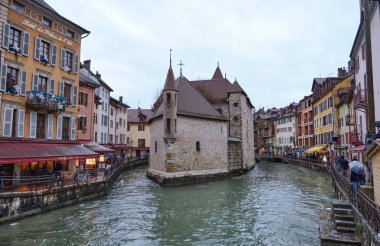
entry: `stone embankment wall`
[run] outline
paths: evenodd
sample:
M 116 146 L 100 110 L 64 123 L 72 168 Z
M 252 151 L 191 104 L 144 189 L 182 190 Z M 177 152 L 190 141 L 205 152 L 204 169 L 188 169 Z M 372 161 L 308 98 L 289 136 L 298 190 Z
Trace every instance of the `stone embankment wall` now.
M 62 188 L 54 188 L 51 190 L 43 190 L 23 192 L 16 192 L 0 193 L 0 224 L 7 222 L 24 218 L 33 215 L 42 213 L 59 208 L 64 207 L 87 200 L 100 197 L 108 193 L 107 192 L 122 173 L 131 168 L 136 166 L 147 165 L 149 159 L 145 159 L 141 160 L 137 160 L 121 165 L 113 171 L 107 179 L 108 180 L 79 185 L 66 186 Z
M 228 170 L 230 171 L 238 169 L 240 170 L 242 167 L 242 154 L 241 141 L 233 141 L 229 140 L 228 143 Z

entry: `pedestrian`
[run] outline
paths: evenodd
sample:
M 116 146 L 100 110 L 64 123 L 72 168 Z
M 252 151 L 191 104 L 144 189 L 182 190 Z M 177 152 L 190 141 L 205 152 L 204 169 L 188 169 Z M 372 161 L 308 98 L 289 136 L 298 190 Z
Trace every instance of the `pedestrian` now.
M 347 177 L 347 172 L 349 165 L 348 161 L 347 161 L 343 155 L 339 158 L 341 159 L 340 162 L 341 167 L 339 167 L 343 170 L 342 175 L 345 177 Z
M 3 177 L 5 174 L 5 173 L 1 164 L 0 165 L 0 190 L 4 189 L 3 188 Z
M 348 177 L 354 188 L 359 189 L 360 189 L 360 183 L 365 181 L 365 168 L 364 164 L 358 161 L 357 158 L 358 157 L 353 157 L 351 162 L 348 164 L 349 168 Z

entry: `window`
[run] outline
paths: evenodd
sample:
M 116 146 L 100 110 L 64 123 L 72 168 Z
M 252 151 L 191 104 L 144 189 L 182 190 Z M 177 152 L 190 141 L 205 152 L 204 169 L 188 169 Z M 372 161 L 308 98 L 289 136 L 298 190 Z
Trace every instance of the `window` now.
M 113 120 L 110 120 L 110 128 L 113 128 Z
M 64 97 L 68 98 L 66 99 L 71 99 L 71 94 L 72 88 L 71 84 L 68 84 L 64 83 Z
M 167 131 L 170 132 L 170 119 L 167 119 Z
M 157 141 L 155 141 L 155 153 L 157 153 Z
M 49 43 L 42 40 L 41 41 L 40 56 L 40 60 L 45 62 L 48 63 L 49 61 L 49 57 L 50 45 Z
M 110 143 L 113 143 L 113 135 L 111 133 L 109 136 Z
M 88 102 L 88 94 L 83 92 L 79 92 L 79 105 L 86 106 L 87 108 Z
M 73 53 L 66 51 L 66 57 L 65 55 L 66 60 L 65 63 L 68 69 L 70 69 L 69 71 L 73 70 L 72 69 Z
M 85 129 L 87 129 L 87 118 L 85 116 L 81 116 L 80 118 L 79 116 L 78 123 L 78 130 L 82 130 L 83 131 Z
M 169 92 L 167 95 L 167 104 L 170 104 L 171 102 L 171 95 Z
M 24 6 L 14 1 L 13 1 L 12 5 L 12 9 L 16 11 L 21 14 L 24 14 Z
M 95 137 L 94 138 L 95 142 L 99 141 L 97 139 L 97 132 L 95 132 Z
M 112 117 L 113 115 L 113 108 L 111 108 L 111 113 L 110 111 Z
M 94 113 L 93 119 L 94 117 L 93 121 L 94 119 L 94 124 L 95 124 L 99 123 L 97 121 L 97 113 Z
M 143 148 L 145 147 L 145 139 L 138 139 L 138 147 Z
M 196 143 L 196 151 L 199 152 L 200 152 L 200 143 L 198 140 Z
M 70 38 L 74 38 L 75 33 L 73 31 L 69 30 L 67 30 L 67 36 Z
M 11 26 L 9 32 L 9 44 L 10 48 L 12 46 L 15 48 L 20 48 L 20 43 L 21 31 Z
M 51 27 L 52 25 L 52 21 L 49 19 L 45 17 L 43 17 L 42 22 L 42 24 L 48 27 Z
M 6 87 L 6 91 L 9 92 L 14 89 L 13 87 L 17 85 L 18 79 L 18 70 L 14 68 L 8 66 L 7 69 L 7 78 Z
M 138 125 L 138 131 L 145 131 L 145 125 Z
M 130 126 L 131 125 L 127 124 L 127 131 L 130 131 Z
M 115 125 L 115 129 L 118 129 L 118 122 L 116 120 Z
M 46 92 L 48 91 L 47 88 L 48 90 L 47 84 L 48 86 L 48 78 L 39 76 L 38 79 L 37 85 L 37 89 L 40 91 Z

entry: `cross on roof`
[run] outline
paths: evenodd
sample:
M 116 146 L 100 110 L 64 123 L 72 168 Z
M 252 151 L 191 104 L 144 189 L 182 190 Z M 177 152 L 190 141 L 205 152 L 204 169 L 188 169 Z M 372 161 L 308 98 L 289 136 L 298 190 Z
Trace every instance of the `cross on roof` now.
M 171 57 L 172 49 L 170 47 L 170 68 L 171 66 Z
M 186 64 L 182 63 L 182 61 L 181 59 L 179 64 L 176 64 L 180 66 L 180 76 L 182 76 L 182 66 Z

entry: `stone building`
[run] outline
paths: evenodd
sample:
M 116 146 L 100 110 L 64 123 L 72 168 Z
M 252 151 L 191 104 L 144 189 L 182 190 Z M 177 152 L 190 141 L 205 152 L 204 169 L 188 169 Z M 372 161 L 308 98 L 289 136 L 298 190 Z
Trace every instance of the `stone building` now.
M 247 95 L 236 80 L 233 84 L 223 76 L 218 66 L 211 80 L 190 81 L 181 74 L 176 81 L 170 64 L 161 97 L 162 102 L 152 117 L 151 121 L 151 139 L 150 162 L 147 175 L 157 182 L 163 185 L 178 185 L 206 181 L 238 174 L 254 167 L 254 146 L 252 105 Z

